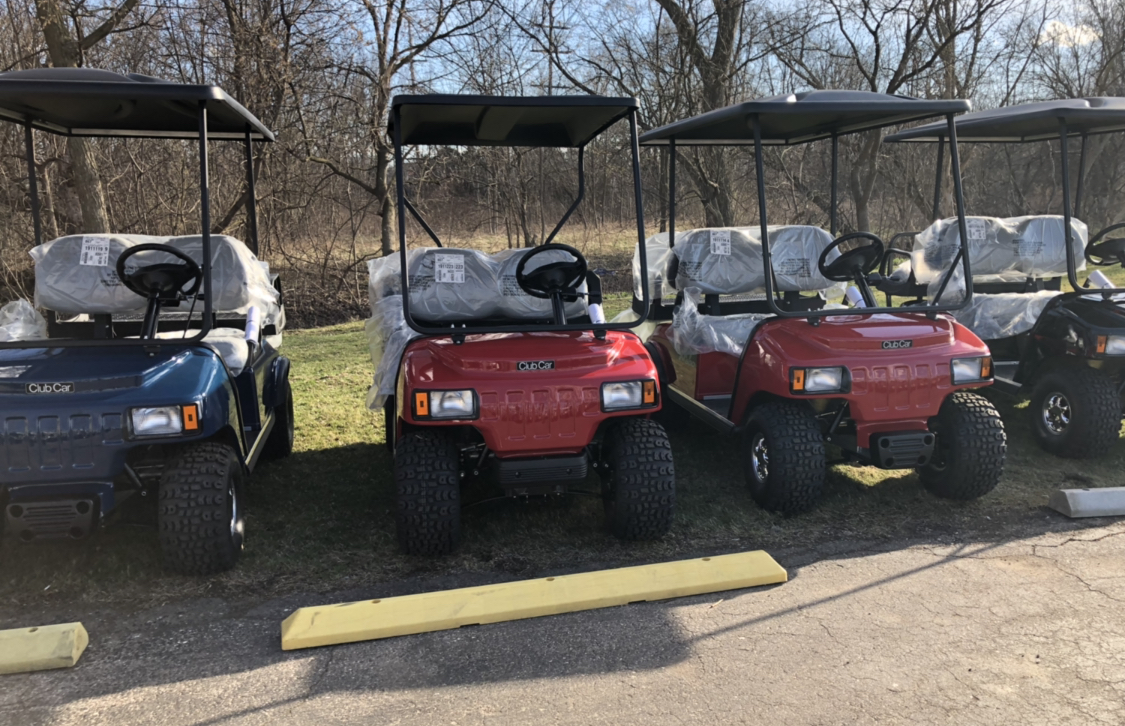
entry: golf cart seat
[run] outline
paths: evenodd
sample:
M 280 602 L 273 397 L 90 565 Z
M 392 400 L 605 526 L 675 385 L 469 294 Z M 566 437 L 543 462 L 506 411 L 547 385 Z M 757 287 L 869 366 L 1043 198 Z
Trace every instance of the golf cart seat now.
M 956 319 L 984 340 L 994 340 L 1013 336 L 1030 330 L 1049 301 L 1060 293 L 1062 275 L 1066 275 L 1067 265 L 1063 216 L 1039 215 L 1014 218 L 967 217 L 967 224 L 974 292 L 971 303 L 955 313 Z M 928 295 L 933 299 L 940 284 L 941 272 L 951 264 L 959 246 L 959 234 L 956 219 L 939 220 L 916 236 L 914 249 L 911 255 L 912 270 L 917 282 L 928 286 Z M 1087 237 L 1087 226 L 1079 220 L 1072 220 L 1072 248 L 1082 270 L 1085 266 L 1083 254 Z M 959 268 L 942 297 L 943 302 L 961 298 L 964 287 Z
M 249 343 L 245 338 L 244 331 L 233 328 L 214 328 L 204 337 L 202 342 L 211 348 L 218 354 L 230 371 L 233 376 L 238 376 L 245 367 L 249 359 L 250 353 Z M 181 337 L 191 338 L 199 334 L 199 329 L 188 329 L 185 336 L 185 331 L 164 331 L 157 334 L 158 339 L 175 339 Z
M 682 355 L 720 351 L 739 356 L 756 326 L 774 315 L 764 297 L 765 274 L 759 228 L 695 229 L 679 233 L 663 278 L 683 293 L 683 300 L 673 313 L 673 341 Z M 839 285 L 821 276 L 817 263 L 821 254 L 834 241 L 829 232 L 814 226 L 789 225 L 769 227 L 772 263 L 777 289 L 785 294 L 779 304 L 790 309 L 819 309 L 825 305 L 824 292 Z M 819 293 L 812 297 L 801 296 L 802 291 Z
M 455 248 L 419 248 L 408 252 L 408 264 L 411 314 L 418 320 L 431 324 L 518 321 L 549 319 L 552 313 L 550 300 L 533 297 L 522 290 L 516 282 L 516 269 L 520 261 L 531 249 L 506 250 L 490 255 L 476 250 Z M 373 312 L 379 302 L 390 296 L 401 296 L 401 279 L 398 255 L 391 255 L 369 261 L 369 291 Z M 564 305 L 568 318 L 577 318 L 587 313 L 585 299 L 581 297 Z M 547 251 L 528 267 L 529 271 L 554 261 L 559 252 Z M 585 292 L 585 284 L 579 290 Z
M 62 316 L 107 315 L 124 321 L 142 315 L 147 304 L 144 298 L 129 290 L 117 279 L 116 259 L 129 248 L 146 243 L 165 244 L 178 249 L 197 261 L 202 260 L 202 237 L 198 235 L 169 237 L 145 235 L 100 234 L 96 235 L 73 235 L 55 239 L 33 249 L 31 255 L 35 262 L 35 293 L 37 306 Z M 284 314 L 280 296 L 265 267 L 242 241 L 223 235 L 212 235 L 212 280 L 214 299 L 212 307 L 219 318 L 244 318 L 253 306 L 261 312 L 263 329 L 279 332 L 284 325 Z M 145 252 L 137 260 L 145 263 L 170 262 L 170 255 L 158 252 Z M 182 306 L 168 311 L 168 320 L 188 311 Z

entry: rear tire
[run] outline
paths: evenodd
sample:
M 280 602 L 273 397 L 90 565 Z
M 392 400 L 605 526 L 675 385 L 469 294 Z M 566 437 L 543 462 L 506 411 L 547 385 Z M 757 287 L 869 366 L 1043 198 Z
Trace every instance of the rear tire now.
M 753 412 L 743 433 L 743 460 L 745 476 L 753 498 L 764 509 L 785 514 L 796 514 L 813 509 L 823 493 L 826 471 L 825 443 L 819 423 L 810 407 L 803 402 L 787 401 L 772 401 L 759 406 Z
M 165 563 L 168 568 L 181 574 L 206 575 L 228 570 L 235 565 L 243 549 L 245 523 L 241 503 L 244 479 L 242 466 L 234 450 L 225 444 L 206 442 L 184 446 L 175 453 L 165 467 L 159 486 L 158 533 Z
M 275 460 L 287 457 L 292 453 L 295 435 L 294 422 L 294 409 L 292 389 L 286 384 L 285 400 L 274 408 L 274 425 L 264 446 L 263 457 L 268 460 Z
M 603 497 L 608 527 L 615 537 L 624 540 L 651 540 L 665 536 L 672 526 L 675 506 L 675 476 L 671 447 L 663 427 L 655 421 L 643 418 L 624 418 L 615 423 L 606 436 L 603 460 L 607 473 L 603 488 Z
M 1028 410 L 1034 435 L 1041 448 L 1058 456 L 1069 458 L 1093 458 L 1105 455 L 1118 439 L 1121 426 L 1121 404 L 1117 387 L 1109 376 L 1093 368 L 1074 366 L 1048 372 L 1039 378 L 1034 386 Z
M 394 475 L 396 487 L 396 531 L 400 548 L 405 554 L 434 556 L 450 554 L 459 544 L 461 530 L 460 453 L 456 446 L 444 433 L 436 431 L 422 431 L 406 435 L 396 444 L 394 459 Z
M 938 416 L 931 426 L 936 435 L 935 451 L 929 464 L 917 469 L 922 485 L 934 495 L 948 499 L 966 501 L 978 498 L 992 491 L 1001 479 L 1006 453 L 1006 435 L 1001 417 L 991 402 L 976 393 L 961 391 L 949 395 L 943 403 Z

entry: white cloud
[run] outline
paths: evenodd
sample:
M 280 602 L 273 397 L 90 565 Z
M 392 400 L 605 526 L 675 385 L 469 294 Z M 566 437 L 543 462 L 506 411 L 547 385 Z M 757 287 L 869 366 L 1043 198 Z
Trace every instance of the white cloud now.
M 1073 26 L 1057 20 L 1052 20 L 1047 23 L 1039 38 L 1040 42 L 1065 47 L 1085 46 L 1100 40 L 1097 32 L 1088 25 L 1081 25 Z

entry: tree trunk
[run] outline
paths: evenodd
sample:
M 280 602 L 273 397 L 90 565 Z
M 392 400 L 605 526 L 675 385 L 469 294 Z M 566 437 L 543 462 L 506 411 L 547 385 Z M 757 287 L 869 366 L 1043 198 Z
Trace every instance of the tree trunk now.
M 375 194 L 379 206 L 381 241 L 381 251 L 384 256 L 392 254 L 395 250 L 394 219 L 396 206 L 392 201 L 387 180 L 388 171 L 390 166 L 390 150 L 385 146 L 380 144 L 377 150 L 376 155 Z
M 103 188 L 96 159 L 85 138 L 69 137 L 67 143 L 73 174 L 73 179 L 82 213 L 84 231 L 90 233 L 107 233 L 110 227 Z M 79 67 L 81 46 L 70 36 L 62 10 L 57 0 L 36 0 L 36 13 L 42 27 L 51 63 L 55 67 Z

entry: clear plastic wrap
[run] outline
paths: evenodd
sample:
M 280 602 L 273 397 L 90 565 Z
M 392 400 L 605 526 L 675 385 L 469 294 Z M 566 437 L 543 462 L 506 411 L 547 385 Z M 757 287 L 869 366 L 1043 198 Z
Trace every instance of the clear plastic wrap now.
M 375 366 L 374 379 L 367 396 L 367 407 L 372 410 L 381 410 L 388 396 L 392 396 L 395 391 L 398 368 L 404 351 L 409 341 L 420 336 L 407 325 L 403 312 L 401 295 L 389 295 L 375 302 L 372 307 L 372 317 L 365 322 L 365 331 L 372 361 Z
M 44 339 L 48 337 L 46 321 L 27 300 L 17 299 L 0 307 L 0 342 L 11 342 Z
M 416 319 L 445 322 L 450 322 L 493 317 L 500 313 L 498 266 L 488 255 L 475 250 L 447 248 L 420 248 L 407 251 L 411 310 Z M 401 296 L 399 254 L 394 254 L 369 261 L 369 294 L 373 307 L 378 300 L 391 296 Z
M 181 250 L 198 262 L 202 262 L 202 237 L 198 235 L 176 237 L 102 234 L 98 235 L 75 235 L 59 238 L 35 247 L 30 253 L 35 263 L 35 294 L 37 307 L 55 311 L 65 315 L 92 314 L 128 314 L 144 312 L 146 300 L 125 287 L 116 275 L 117 258 L 128 248 L 141 244 L 165 244 Z M 213 307 L 216 312 L 244 314 L 254 305 L 263 311 L 265 321 L 283 327 L 284 321 L 277 292 L 270 281 L 268 272 L 244 243 L 234 238 L 222 235 L 212 235 L 212 281 L 215 297 Z M 177 261 L 170 254 L 146 251 L 132 258 L 128 267 Z
M 967 307 L 953 312 L 957 321 L 971 330 L 983 340 L 996 340 L 1021 334 L 1031 330 L 1046 306 L 1053 298 L 1061 294 L 1059 291 L 1040 291 L 1031 293 L 1009 293 L 987 294 L 974 293 Z
M 1067 266 L 1063 217 L 1058 214 L 1009 218 L 971 217 L 966 218 L 971 269 L 975 282 L 1010 281 L 1067 275 Z M 921 283 L 930 283 L 941 277 L 941 273 L 949 267 L 960 248 L 959 226 L 956 217 L 937 221 L 916 236 L 911 257 L 916 280 Z M 1087 226 L 1081 220 L 1071 219 L 1072 247 L 1079 270 L 1085 269 L 1084 249 L 1088 238 Z
M 650 301 L 665 295 L 674 297 L 675 291 L 663 284 L 666 277 L 667 268 L 673 254 L 671 249 L 668 245 L 668 232 L 662 232 L 648 238 L 645 243 L 647 268 L 647 276 L 650 293 Z M 639 249 L 639 244 L 634 250 L 632 264 L 634 291 L 634 295 L 638 300 L 643 299 L 642 279 Z M 676 244 L 684 237 L 684 232 L 676 233 Z
M 757 292 L 764 289 L 765 275 L 759 227 L 736 228 L 710 228 L 685 231 L 681 240 L 679 233 L 674 251 L 677 258 L 675 285 L 677 289 L 698 288 L 702 294 L 732 295 Z M 834 240 L 829 233 L 815 226 L 784 225 L 768 227 L 774 278 L 780 291 L 823 291 L 843 287 L 820 276 L 818 265 L 819 256 Z M 829 263 L 840 255 L 835 250 L 828 258 Z
M 720 316 L 699 314 L 698 307 L 703 294 L 698 288 L 692 287 L 684 291 L 684 301 L 674 310 L 672 323 L 668 334 L 679 355 L 694 355 L 712 352 L 726 353 L 737 357 L 741 355 L 752 333 L 761 322 L 774 316 L 767 314 L 747 314 Z

